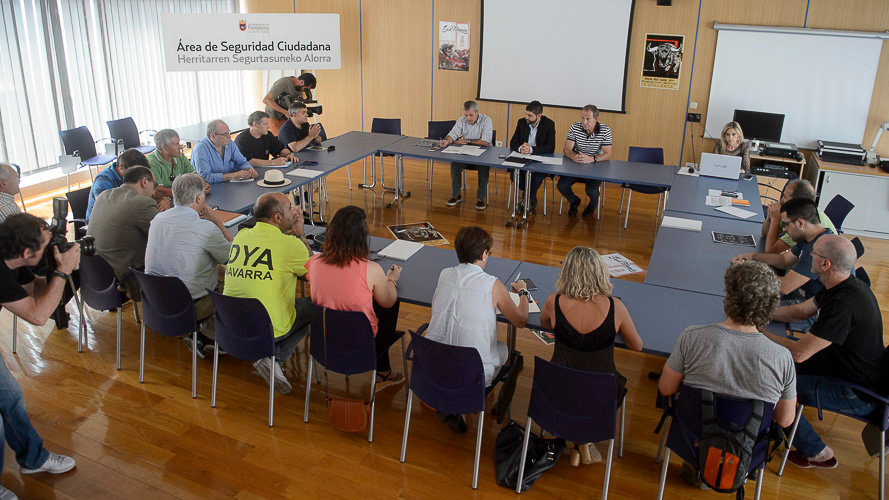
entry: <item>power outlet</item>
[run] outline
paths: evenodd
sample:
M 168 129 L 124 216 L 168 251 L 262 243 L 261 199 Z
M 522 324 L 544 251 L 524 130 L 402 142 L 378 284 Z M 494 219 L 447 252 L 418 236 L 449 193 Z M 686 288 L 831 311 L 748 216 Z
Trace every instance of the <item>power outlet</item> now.
M 699 113 L 687 113 L 687 121 L 690 122 L 697 122 L 697 123 L 701 122 L 701 114 Z
M 697 164 L 693 162 L 686 162 L 685 166 L 686 168 L 690 168 L 697 169 Z
M 503 141 L 495 141 L 495 147 L 503 147 Z

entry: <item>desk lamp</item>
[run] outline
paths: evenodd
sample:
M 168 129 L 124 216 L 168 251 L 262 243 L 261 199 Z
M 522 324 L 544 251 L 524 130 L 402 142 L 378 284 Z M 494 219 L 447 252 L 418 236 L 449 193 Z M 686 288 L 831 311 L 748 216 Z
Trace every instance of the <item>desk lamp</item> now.
M 884 130 L 889 130 L 889 122 L 883 122 L 880 126 L 871 145 L 866 154 L 866 160 L 867 164 L 873 165 L 878 163 L 877 156 L 875 152 L 875 149 L 882 134 Z

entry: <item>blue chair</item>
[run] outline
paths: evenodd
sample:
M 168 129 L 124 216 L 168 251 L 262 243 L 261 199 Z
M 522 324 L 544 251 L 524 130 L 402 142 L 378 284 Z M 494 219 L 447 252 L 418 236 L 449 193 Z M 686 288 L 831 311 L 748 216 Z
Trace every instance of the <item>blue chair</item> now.
M 156 130 L 151 129 L 139 131 L 132 117 L 127 117 L 120 119 L 107 121 L 106 123 L 109 129 L 110 137 L 120 146 L 118 154 L 126 149 L 135 148 L 144 154 L 148 154 L 156 149 L 152 146 L 145 146 L 141 145 L 140 134 L 144 132 L 156 132 Z
M 658 194 L 658 203 L 656 213 L 658 217 L 662 208 L 666 201 L 666 188 L 640 185 L 634 184 L 623 184 L 621 202 L 619 210 L 623 209 L 623 201 L 624 195 L 629 188 L 625 217 L 624 229 L 627 228 L 632 192 L 634 191 L 645 194 Z M 664 165 L 664 161 L 663 148 L 639 147 L 630 146 L 628 156 L 628 162 L 634 162 Z
M 862 267 L 858 267 L 855 271 L 855 277 L 865 283 L 869 287 L 871 287 L 871 280 L 865 269 Z
M 371 132 L 375 133 L 397 135 L 401 135 L 401 118 L 372 118 Z M 371 170 L 372 176 L 372 184 L 366 184 L 366 160 L 363 172 L 363 182 L 358 186 L 364 188 L 373 188 L 376 184 L 376 161 L 377 154 L 372 155 L 372 166 Z M 379 179 L 385 189 L 394 190 L 394 188 L 389 188 L 385 186 L 383 165 L 383 156 L 395 156 L 391 154 L 378 153 L 380 158 L 380 175 Z
M 121 314 L 123 304 L 122 295 L 118 288 L 119 283 L 113 270 L 104 258 L 98 255 L 88 256 L 84 254 L 81 258 L 79 269 L 81 302 L 80 303 L 81 327 L 78 332 L 78 352 L 82 350 L 82 337 L 86 332 L 86 324 L 83 304 L 85 303 L 94 309 L 104 311 L 117 310 L 117 340 L 116 363 L 117 369 L 121 370 L 121 340 L 122 318 Z
M 80 156 L 80 164 L 89 168 L 92 178 L 92 171 L 90 167 L 106 165 L 112 162 L 116 159 L 116 155 L 98 155 L 96 149 L 96 144 L 104 139 L 95 142 L 92 135 L 86 126 L 77 127 L 77 128 L 61 131 L 59 132 L 64 148 L 66 155 Z
M 139 381 L 144 384 L 144 368 L 146 325 L 159 334 L 171 337 L 178 337 L 189 334 L 193 335 L 192 364 L 192 399 L 196 398 L 197 362 L 197 338 L 198 328 L 193 300 L 187 288 L 179 278 L 173 277 L 150 275 L 130 267 L 131 272 L 137 280 L 141 289 L 142 315 L 141 329 Z
M 609 440 L 602 496 L 603 500 L 607 498 L 616 432 L 618 396 L 615 375 L 610 373 L 594 373 L 563 367 L 535 356 L 535 367 L 521 457 L 526 456 L 530 438 L 532 419 L 544 430 L 560 438 L 578 443 L 586 443 Z M 522 460 L 517 481 L 516 493 L 521 493 L 526 460 Z M 578 398 L 578 393 L 586 396 Z
M 659 396 L 664 402 L 664 410 L 667 416 L 666 447 L 661 469 L 658 496 L 658 500 L 663 497 L 671 449 L 686 462 L 698 464 L 698 450 L 696 445 L 690 449 L 688 443 L 696 443 L 702 428 L 701 392 L 699 388 L 683 385 L 678 394 L 670 398 Z M 766 461 L 768 457 L 769 433 L 774 407 L 774 403 L 764 403 L 763 420 L 753 448 L 753 456 L 749 466 L 748 475 L 756 473 L 756 482 L 755 499 L 760 497 Z M 714 394 L 714 402 L 717 419 L 729 425 L 739 426 L 746 422 L 752 410 L 750 400 L 740 399 Z
M 827 205 L 824 210 L 824 212 L 833 223 L 839 235 L 843 232 L 841 228 L 842 224 L 850 211 L 854 208 L 854 204 L 841 195 L 837 194 Z
M 325 369 L 325 394 L 328 390 L 327 369 L 348 376 L 371 371 L 370 402 L 370 416 L 368 442 L 373 442 L 375 407 L 376 369 L 376 346 L 373 331 L 366 315 L 361 312 L 336 310 L 313 305 L 313 317 L 310 329 L 309 349 L 310 359 L 307 377 L 304 416 L 304 422 L 308 424 L 312 373 L 314 362 L 320 363 Z M 404 352 L 404 340 L 402 335 L 402 352 Z
M 885 459 L 886 449 L 885 444 L 886 432 L 889 427 L 889 399 L 874 392 L 862 386 L 836 378 L 825 377 L 815 387 L 815 403 L 819 420 L 823 420 L 823 410 L 820 404 L 820 394 L 821 384 L 825 382 L 846 386 L 861 394 L 865 394 L 877 403 L 877 409 L 871 414 L 864 417 L 840 410 L 826 409 L 826 410 L 876 426 L 880 431 L 879 476 L 879 483 L 878 498 L 882 500 L 885 496 Z M 778 475 L 782 476 L 792 444 L 805 405 L 799 404 L 796 413 L 795 418 L 779 468 Z M 887 356 L 884 350 L 884 362 Z
M 443 121 L 428 121 L 427 139 L 431 139 L 437 141 L 443 139 L 452 130 L 456 123 L 456 120 L 445 120 Z M 427 160 L 427 170 L 426 177 L 428 181 L 428 188 L 431 192 L 432 186 L 432 180 L 435 160 Z
M 857 259 L 861 258 L 864 254 L 865 250 L 863 243 L 859 237 L 855 237 L 850 240 L 855 248 L 856 252 L 856 257 Z
M 218 374 L 218 364 L 220 347 L 230 355 L 242 360 L 253 361 L 267 358 L 269 363 L 269 401 L 268 426 L 272 428 L 274 420 L 274 372 L 275 354 L 274 329 L 267 311 L 261 302 L 254 298 L 242 298 L 226 296 L 208 289 L 209 294 L 214 305 L 216 326 L 215 333 L 213 369 L 211 395 L 211 407 L 216 408 L 216 393 Z
M 478 470 L 483 432 L 486 393 L 484 369 L 480 355 L 475 348 L 443 344 L 426 338 L 421 335 L 425 325 L 417 332 L 410 331 L 411 341 L 410 348 L 412 363 L 400 459 L 404 464 L 414 394 L 427 405 L 439 411 L 451 414 L 463 414 L 478 413 L 478 423 L 472 481 L 472 488 L 477 489 Z

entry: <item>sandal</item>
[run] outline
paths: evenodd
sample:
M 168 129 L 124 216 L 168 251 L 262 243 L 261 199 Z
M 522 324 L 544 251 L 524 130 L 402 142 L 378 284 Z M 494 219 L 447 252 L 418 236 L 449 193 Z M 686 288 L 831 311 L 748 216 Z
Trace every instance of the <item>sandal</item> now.
M 390 370 L 384 375 L 378 372 L 376 375 L 376 383 L 375 392 L 378 392 L 388 387 L 402 383 L 405 378 L 403 374 L 392 370 Z

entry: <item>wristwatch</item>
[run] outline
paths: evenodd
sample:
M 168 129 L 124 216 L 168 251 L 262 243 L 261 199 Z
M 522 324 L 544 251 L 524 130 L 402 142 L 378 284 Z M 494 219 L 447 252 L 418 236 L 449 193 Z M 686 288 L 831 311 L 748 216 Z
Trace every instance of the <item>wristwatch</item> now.
M 53 275 L 58 277 L 62 279 L 63 281 L 67 281 L 69 277 L 69 275 L 65 273 L 58 270 L 53 270 Z
M 526 296 L 530 300 L 531 295 L 529 291 L 526 289 L 522 289 L 517 292 L 517 293 L 520 297 L 522 296 Z

